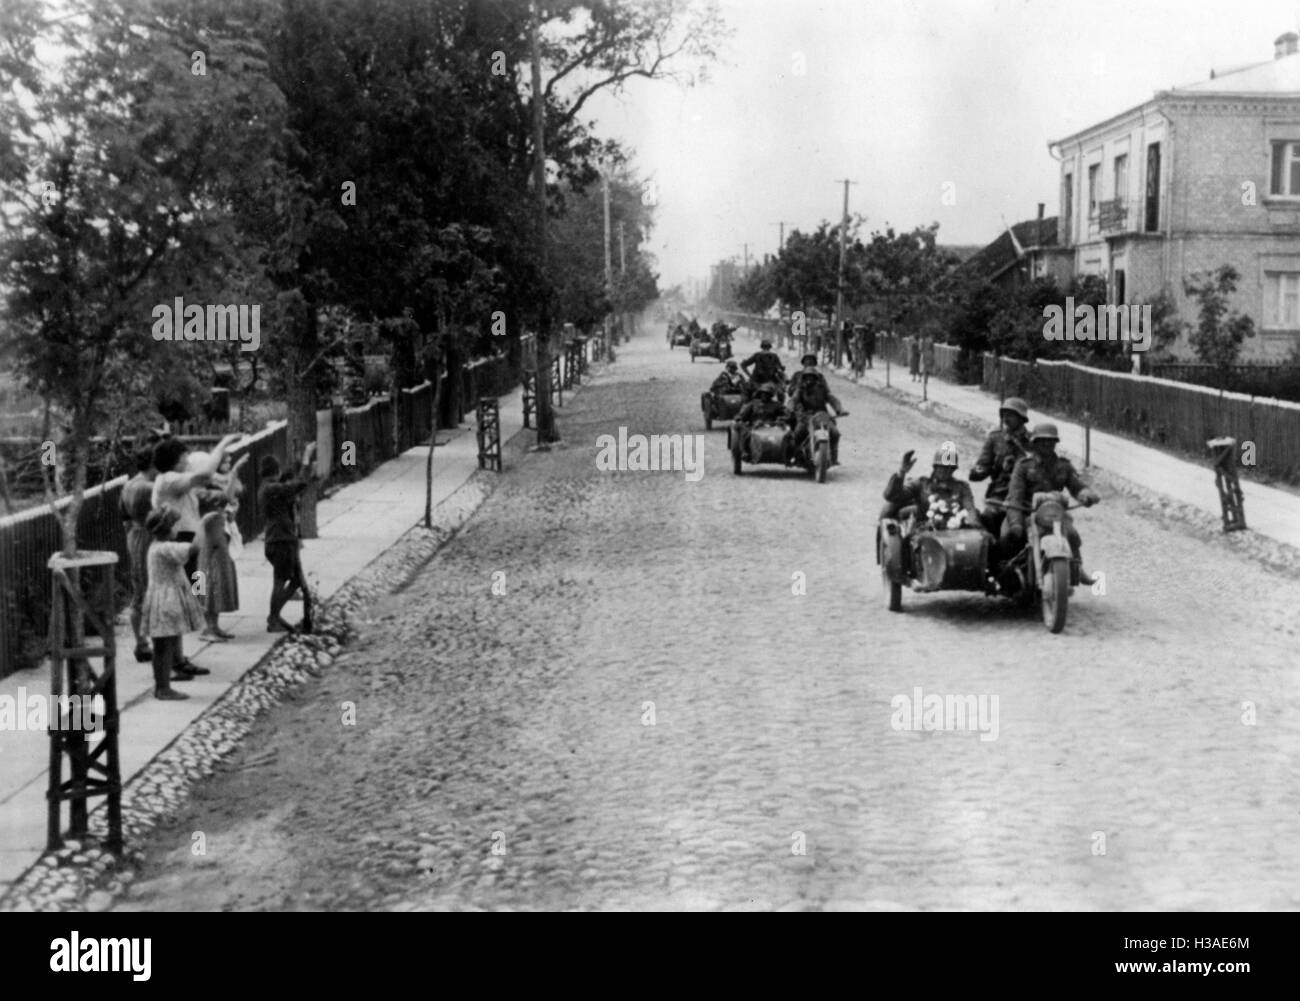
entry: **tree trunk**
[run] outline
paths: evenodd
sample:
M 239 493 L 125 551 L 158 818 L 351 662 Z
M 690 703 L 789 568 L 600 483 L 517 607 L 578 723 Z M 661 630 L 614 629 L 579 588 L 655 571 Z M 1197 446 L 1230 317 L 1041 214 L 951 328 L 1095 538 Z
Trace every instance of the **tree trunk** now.
M 541 63 L 539 33 L 541 17 L 540 5 L 534 0 L 530 31 L 533 139 L 534 143 L 534 193 L 538 218 L 538 257 L 541 282 L 540 313 L 537 335 L 536 412 L 538 428 L 538 445 L 547 445 L 559 440 L 551 405 L 549 386 L 551 375 L 551 316 L 548 259 L 548 240 L 545 147 L 545 112 L 541 79 Z
M 432 416 L 428 450 L 426 462 L 426 502 L 424 520 L 424 527 L 432 530 L 432 499 L 433 457 L 439 423 L 438 413 L 444 381 L 441 376 L 439 368 L 439 374 L 435 382 L 435 386 L 432 407 Z
M 313 363 L 317 356 L 319 335 L 316 307 L 313 301 L 305 299 L 293 319 L 297 328 L 287 351 L 287 371 L 291 374 L 287 384 L 288 410 L 288 455 L 286 468 L 295 468 L 300 462 L 303 449 L 306 444 L 317 440 L 317 378 Z M 314 478 L 300 497 L 300 526 L 302 539 L 318 539 L 317 511 L 318 488 Z M 340 443 L 335 443 L 336 449 L 341 447 Z

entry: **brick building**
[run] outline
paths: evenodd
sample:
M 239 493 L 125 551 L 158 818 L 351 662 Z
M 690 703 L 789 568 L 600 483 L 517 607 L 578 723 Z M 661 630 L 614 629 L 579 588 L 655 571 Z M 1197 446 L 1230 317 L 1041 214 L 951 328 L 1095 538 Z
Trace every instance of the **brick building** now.
M 1048 145 L 1062 168 L 1057 246 L 1045 252 L 1071 273 L 1099 274 L 1106 279 L 1111 303 L 1145 304 L 1166 287 L 1175 298 L 1181 319 L 1195 322 L 1196 306 L 1183 292 L 1183 277 L 1231 263 L 1241 275 L 1232 307 L 1254 318 L 1257 334 L 1243 346 L 1243 360 L 1279 360 L 1300 341 L 1300 51 L 1300 37 L 1290 32 L 1276 39 L 1274 59 L 1211 76 L 1209 80 L 1156 93 L 1149 101 Z M 1184 335 L 1173 348 L 1176 355 L 1192 356 Z

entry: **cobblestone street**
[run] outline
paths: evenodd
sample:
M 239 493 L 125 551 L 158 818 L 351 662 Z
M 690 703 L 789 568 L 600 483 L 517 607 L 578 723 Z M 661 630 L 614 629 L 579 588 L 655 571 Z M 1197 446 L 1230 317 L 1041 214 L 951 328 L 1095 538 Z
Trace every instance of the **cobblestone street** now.
M 130 895 L 116 909 L 1032 909 L 1271 909 L 1300 907 L 1300 681 L 1296 676 L 1300 582 L 1249 564 L 1220 542 L 1163 522 L 1096 481 L 1104 503 L 1076 515 L 1088 568 L 1106 573 L 1106 595 L 1076 588 L 1064 634 L 1050 635 L 1035 613 L 969 594 L 904 595 L 904 614 L 888 613 L 872 548 L 882 488 L 904 450 L 917 449 L 919 475 L 942 440 L 956 440 L 964 478 L 979 448 L 973 434 L 863 388 L 833 383 L 846 408 L 840 460 L 825 486 L 768 465 L 732 475 L 724 430 L 704 432 L 698 399 L 719 368 L 668 349 L 658 328 L 628 345 L 561 410 L 562 447 L 547 454 L 513 452 L 499 489 L 407 586 L 369 609 L 358 638 L 323 677 L 263 718 L 224 774 L 214 777 L 154 840 Z M 627 433 L 705 435 L 704 472 L 598 472 L 596 437 Z M 997 698 L 996 740 L 974 731 L 895 730 L 892 698 L 923 693 Z

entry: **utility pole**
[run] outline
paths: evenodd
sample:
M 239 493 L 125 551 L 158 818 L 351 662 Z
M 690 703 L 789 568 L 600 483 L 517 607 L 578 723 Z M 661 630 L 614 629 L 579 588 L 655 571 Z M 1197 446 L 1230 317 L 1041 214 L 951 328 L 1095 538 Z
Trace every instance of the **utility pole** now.
M 747 276 L 749 269 L 749 263 L 748 244 L 744 243 L 743 247 L 744 261 L 744 268 L 742 277 Z
M 844 282 L 848 212 L 849 187 L 852 181 L 844 178 L 844 194 L 839 246 L 839 258 L 837 284 L 836 325 L 836 340 L 835 365 L 839 367 L 842 363 L 844 345 L 843 340 Z
M 780 221 L 774 224 L 779 226 L 779 245 L 778 252 L 782 251 L 784 246 L 784 239 L 785 221 Z
M 618 231 L 620 258 L 620 283 L 625 288 L 626 267 L 625 244 L 625 222 L 621 219 L 618 224 Z M 628 315 L 622 314 L 620 326 L 624 343 L 631 339 L 628 329 Z
M 538 0 L 533 0 L 530 22 L 532 104 L 532 119 L 535 151 L 534 178 L 537 203 L 539 244 L 537 250 L 542 291 L 536 349 L 537 370 L 534 377 L 538 428 L 538 448 L 545 448 L 558 439 L 550 392 L 551 364 L 551 323 L 548 281 L 548 235 L 546 194 L 545 123 L 541 81 L 541 60 L 539 36 L 540 7 Z
M 605 275 L 605 289 L 607 297 L 613 306 L 614 293 L 611 256 L 611 227 L 608 164 L 602 162 L 601 169 L 604 227 L 604 253 Z M 615 336 L 609 316 L 607 316 L 604 325 L 606 344 L 611 344 Z

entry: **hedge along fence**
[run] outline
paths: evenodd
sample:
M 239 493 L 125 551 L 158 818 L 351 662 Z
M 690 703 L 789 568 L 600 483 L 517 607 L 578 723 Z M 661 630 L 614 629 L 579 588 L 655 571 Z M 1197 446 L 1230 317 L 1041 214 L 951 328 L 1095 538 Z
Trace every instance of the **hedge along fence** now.
M 1197 385 L 1090 368 L 1073 362 L 1041 360 L 1033 364 L 985 353 L 982 389 L 991 392 L 1024 397 L 1033 407 L 1061 412 L 1079 419 L 1088 413 L 1094 426 L 1124 433 L 1195 454 L 1206 455 L 1206 441 L 1223 434 L 1255 443 L 1256 470 L 1287 483 L 1300 481 L 1300 404 L 1218 391 Z

